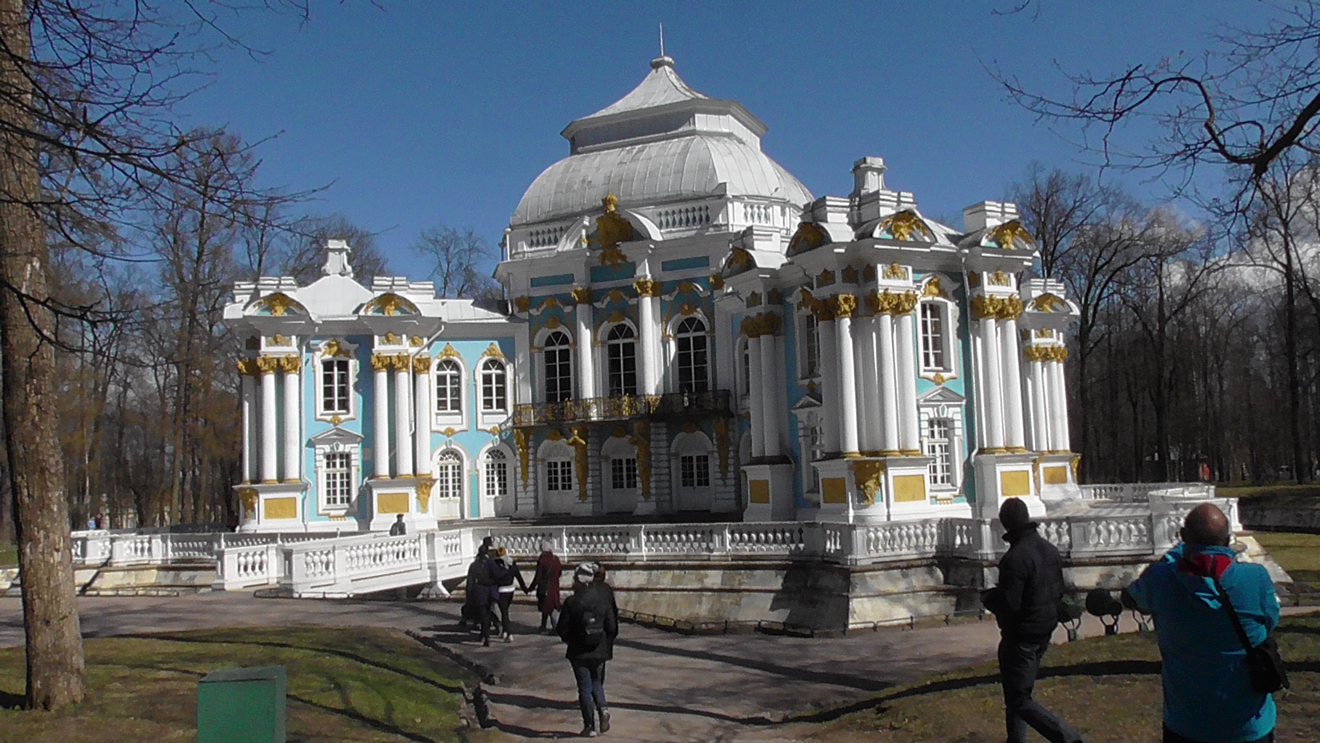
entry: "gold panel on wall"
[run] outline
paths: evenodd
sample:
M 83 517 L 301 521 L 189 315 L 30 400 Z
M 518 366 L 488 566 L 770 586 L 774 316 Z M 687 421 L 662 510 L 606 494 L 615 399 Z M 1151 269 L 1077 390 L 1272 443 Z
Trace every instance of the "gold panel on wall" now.
M 389 493 L 381 493 L 376 496 L 377 509 L 377 513 L 384 514 L 396 514 L 409 512 L 409 497 L 407 492 L 393 492 Z
M 1006 471 L 1000 473 L 1000 496 L 1005 497 L 1018 497 L 1031 495 L 1030 474 L 1026 469 L 1016 471 Z
M 894 502 L 910 502 L 923 501 L 927 500 L 926 487 L 926 478 L 922 475 L 896 475 L 892 478 L 894 497 Z
M 749 486 L 751 503 L 770 504 L 770 485 L 768 480 L 751 480 Z
M 293 497 L 279 497 L 265 500 L 263 505 L 264 509 L 264 518 L 268 520 L 297 519 L 297 499 Z
M 1067 484 L 1068 480 L 1068 471 L 1066 466 L 1053 466 L 1043 468 L 1042 472 L 1044 485 L 1058 485 Z
M 822 498 L 822 502 L 828 504 L 847 504 L 847 483 L 845 478 L 824 478 L 821 480 Z

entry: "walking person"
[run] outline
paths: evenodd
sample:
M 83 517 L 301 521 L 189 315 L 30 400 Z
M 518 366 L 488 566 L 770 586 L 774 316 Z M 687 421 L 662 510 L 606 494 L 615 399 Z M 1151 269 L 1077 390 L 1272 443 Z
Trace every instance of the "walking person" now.
M 495 550 L 495 556 L 492 571 L 497 587 L 497 604 L 500 615 L 500 621 L 503 629 L 502 636 L 503 641 L 507 643 L 512 642 L 511 623 L 509 614 L 515 591 L 519 587 L 526 593 L 527 587 L 513 558 L 504 547 L 500 547 Z
M 1247 665 L 1247 652 L 1237 624 L 1253 649 L 1261 645 L 1279 622 L 1279 605 L 1270 576 L 1263 566 L 1237 562 L 1230 545 L 1231 525 L 1224 513 L 1213 504 L 1200 504 L 1187 515 L 1180 533 L 1183 542 L 1149 567 L 1122 594 L 1124 606 L 1153 614 L 1162 658 L 1163 743 L 1273 743 L 1277 712 L 1271 694 L 1253 688 Z
M 594 737 L 610 729 L 610 716 L 604 690 L 605 663 L 612 658 L 612 647 L 618 632 L 618 617 L 611 590 L 606 583 L 594 580 L 599 568 L 595 563 L 584 563 L 575 570 L 572 595 L 564 601 L 557 628 L 558 634 L 567 645 L 566 656 L 574 673 L 584 727 L 580 734 L 584 737 Z
M 541 543 L 541 554 L 537 562 L 532 582 L 527 590 L 536 592 L 537 604 L 541 615 L 540 632 L 547 632 L 547 620 L 550 631 L 555 630 L 561 606 L 560 587 L 562 564 L 560 560 L 553 552 L 552 541 L 546 540 Z
M 389 530 L 389 536 L 399 536 L 406 535 L 406 527 L 403 514 L 398 514 L 395 521 L 391 526 Z
M 982 598 L 984 606 L 995 614 L 1001 633 L 998 656 L 1004 699 L 1008 743 L 1026 743 L 1028 727 L 1034 729 L 1052 743 L 1083 743 L 1081 735 L 1034 700 L 1032 696 L 1039 667 L 1058 622 L 1058 612 L 1064 589 L 1061 558 L 1056 548 L 1037 533 L 1037 524 L 1031 521 L 1026 505 L 1019 497 L 1005 499 L 998 515 L 1006 532 L 1004 538 L 1011 546 L 998 565 L 998 586 L 984 592 Z

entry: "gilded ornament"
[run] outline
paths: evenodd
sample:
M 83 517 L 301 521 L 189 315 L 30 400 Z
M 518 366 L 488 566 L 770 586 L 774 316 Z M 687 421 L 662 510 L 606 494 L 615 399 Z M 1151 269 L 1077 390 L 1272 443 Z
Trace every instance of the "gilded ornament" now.
M 788 249 L 788 255 L 794 255 L 820 247 L 827 242 L 827 237 L 818 225 L 810 222 L 802 222 L 790 241 Z
M 611 438 L 628 438 L 628 433 L 625 427 L 621 425 L 616 425 L 612 431 Z
M 639 420 L 634 422 L 633 427 L 634 434 L 630 440 L 637 452 L 639 479 L 644 500 L 649 500 L 651 494 L 650 490 L 651 470 L 652 464 L 651 460 L 650 427 L 649 422 Z
M 279 346 L 286 346 L 290 345 L 289 339 L 281 334 L 275 334 L 270 340 L 270 345 Z
M 654 297 L 659 296 L 660 290 L 660 285 L 648 277 L 638 277 L 633 284 L 634 289 L 639 297 Z
M 924 286 L 921 296 L 921 298 L 947 297 L 941 286 L 940 277 L 937 275 L 931 277 Z
M 586 287 L 579 287 L 573 289 L 570 293 L 574 302 L 578 304 L 590 304 L 592 301 L 592 292 L 590 288 Z
M 946 382 L 946 378 L 942 373 L 938 372 L 934 375 L 933 380 L 936 385 L 942 385 Z
M 882 292 L 869 295 L 866 299 L 868 305 L 874 314 L 884 314 L 897 316 L 912 313 L 919 301 L 918 295 L 911 291 L 895 293 L 887 289 Z
M 980 286 L 980 277 L 978 273 L 973 271 L 968 273 L 968 286 L 974 288 Z
M 857 460 L 852 463 L 854 481 L 860 493 L 862 505 L 870 506 L 874 504 L 881 490 L 885 471 L 885 463 L 867 460 Z
M 285 294 L 281 293 L 274 293 L 269 295 L 261 300 L 261 304 L 268 310 L 272 316 L 282 317 L 289 308 L 297 306 L 297 303 Z
M 1052 312 L 1055 306 L 1063 304 L 1062 300 L 1054 295 L 1046 293 L 1040 295 L 1033 301 L 1031 306 L 1034 310 L 1046 312 Z
M 301 368 L 301 359 L 296 356 L 283 356 L 279 358 L 280 370 L 287 374 L 297 373 Z
M 716 438 L 716 443 L 720 466 L 721 482 L 727 482 L 727 476 L 729 467 L 730 441 L 727 420 L 723 417 L 717 417 L 711 422 Z
M 425 354 L 420 354 L 412 358 L 412 369 L 414 373 L 420 375 L 429 373 L 432 360 L 430 356 Z
M 617 323 L 625 321 L 625 315 L 619 310 L 613 310 L 607 315 L 606 320 L 607 323 Z
M 842 271 L 842 281 L 846 283 L 856 284 L 858 281 L 858 271 L 852 266 L 846 266 Z
M 343 418 L 339 415 L 335 414 L 328 419 L 330 423 L 334 426 L 339 426 L 343 422 Z
M 728 264 L 741 270 L 747 270 L 751 268 L 755 265 L 750 253 L 743 249 L 739 248 L 735 248 L 731 251 Z
M 563 440 L 563 434 L 557 429 L 550 429 L 547 433 L 546 440 L 557 442 Z
M 685 433 L 690 433 L 688 434 L 696 433 L 700 430 L 696 424 L 689 421 L 682 426 L 681 430 Z
M 530 305 L 530 297 L 526 296 L 518 296 L 513 301 L 516 311 L 520 313 L 524 313 L 528 312 Z
M 1072 473 L 1073 481 L 1075 483 L 1079 483 L 1079 468 L 1082 457 L 1082 454 L 1074 454 L 1070 459 L 1069 466 Z
M 907 275 L 903 268 L 897 262 L 893 262 L 883 269 L 882 277 L 886 280 L 905 280 Z
M 378 372 L 383 371 L 387 371 L 393 366 L 392 356 L 385 354 L 377 354 L 371 355 L 371 363 L 373 370 Z
M 351 357 L 350 351 L 337 339 L 331 339 L 323 344 L 321 348 L 321 353 L 324 358 L 342 357 L 347 358 Z
M 835 281 L 835 274 L 827 269 L 821 272 L 816 278 L 816 287 L 819 288 L 832 285 Z
M 440 432 L 447 438 L 451 438 L 458 432 L 457 429 L 451 426 L 444 429 Z
M 556 316 L 550 316 L 545 322 L 544 327 L 551 330 L 558 329 L 561 325 L 560 319 Z
M 1037 328 L 1034 333 L 1036 338 L 1050 338 L 1054 337 L 1054 331 L 1049 328 Z
M 409 340 L 410 347 L 419 348 L 424 346 L 425 342 L 422 338 L 414 334 Z
M 506 358 L 496 343 L 492 342 L 484 352 L 482 353 L 481 358 L 491 358 L 503 360 Z
M 868 282 L 876 280 L 877 273 L 874 265 L 867 263 L 863 270 L 863 279 Z
M 545 309 L 559 307 L 563 307 L 562 303 L 554 296 L 549 296 L 544 298 L 540 304 L 540 310 L 544 311 Z
M 392 332 L 387 332 L 382 338 L 382 345 L 393 346 L 402 345 L 402 338 L 398 335 Z
M 587 499 L 587 478 L 588 466 L 587 437 L 588 433 L 585 424 L 571 428 L 572 437 L 566 442 L 575 449 L 575 456 L 578 475 L 579 500 L 584 503 Z
M 761 295 L 757 292 L 753 291 L 747 297 L 745 301 L 745 306 L 748 308 L 752 308 L 760 306 L 762 301 Z
M 241 358 L 236 360 L 236 366 L 240 375 L 247 376 L 254 376 L 258 374 L 258 367 L 255 359 L 245 359 Z
M 882 232 L 887 230 L 894 240 L 909 241 L 914 233 L 925 233 L 933 238 L 933 234 L 923 221 L 911 210 L 905 210 L 891 215 L 881 222 L 879 227 Z
M 516 428 L 513 435 L 520 459 L 521 475 L 524 489 L 528 486 L 529 478 L 529 446 L 526 433 L 522 430 Z
M 259 495 L 257 490 L 252 487 L 240 487 L 236 489 L 236 493 L 245 512 L 250 519 L 255 517 Z
M 251 351 L 256 351 L 260 349 L 260 338 L 257 336 L 249 336 L 245 342 L 245 349 Z
M 1039 362 L 1043 360 L 1044 356 L 1044 347 L 1038 346 L 1031 345 L 1023 347 L 1023 356 L 1030 362 Z
M 988 234 L 988 238 L 1004 250 L 1012 250 L 1016 239 L 1020 238 L 1029 244 L 1034 242 L 1033 237 L 1018 220 L 1011 220 L 995 227 Z
M 372 309 L 380 308 L 381 314 L 388 316 L 394 316 L 399 310 L 405 306 L 402 298 L 393 293 L 386 293 L 375 298 L 368 302 L 364 309 L 369 314 Z
M 831 304 L 830 308 L 833 314 L 837 317 L 850 317 L 857 310 L 857 297 L 851 294 L 844 293 L 832 296 L 830 300 Z
M 625 264 L 629 261 L 626 256 L 618 246 L 605 247 L 600 253 L 599 258 L 599 265 L 604 266 L 612 266 Z
M 712 289 L 717 290 L 724 288 L 724 279 L 718 272 L 710 275 L 709 282 Z
M 430 478 L 422 478 L 417 481 L 416 488 L 416 496 L 420 513 L 424 513 L 428 512 L 431 493 L 435 480 Z
M 693 303 L 683 303 L 679 305 L 678 311 L 681 316 L 689 316 L 697 314 L 697 306 Z
M 779 305 L 784 303 L 784 298 L 782 292 L 777 289 L 771 289 L 767 296 L 767 303 L 771 305 Z
M 602 247 L 608 249 L 613 247 L 622 242 L 633 240 L 633 226 L 629 221 L 616 213 L 618 199 L 612 192 L 608 192 L 602 201 L 605 212 L 596 219 L 599 242 Z
M 998 268 L 993 274 L 988 277 L 988 284 L 992 286 L 1011 286 L 1012 282 L 1010 277 Z
M 461 355 L 450 343 L 446 343 L 436 358 L 440 359 L 460 359 Z
M 255 360 L 259 374 L 273 374 L 279 369 L 280 363 L 278 357 L 266 355 L 261 355 Z

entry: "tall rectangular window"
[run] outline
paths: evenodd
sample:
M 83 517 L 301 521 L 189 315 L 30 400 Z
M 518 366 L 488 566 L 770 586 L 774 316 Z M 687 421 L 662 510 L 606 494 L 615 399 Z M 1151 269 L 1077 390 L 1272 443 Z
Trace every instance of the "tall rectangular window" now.
M 682 455 L 680 459 L 681 486 L 685 488 L 702 488 L 710 486 L 709 455 Z
M 562 402 L 572 399 L 571 345 L 567 335 L 562 332 L 553 332 L 546 338 L 544 350 L 544 364 L 546 401 L 553 403 Z
M 611 485 L 614 490 L 634 489 L 638 487 L 637 458 L 613 458 L 611 462 Z
M 461 369 L 457 363 L 451 360 L 445 360 L 437 364 L 435 374 L 435 408 L 437 412 L 446 413 L 454 413 L 461 412 L 462 376 Z
M 508 494 L 508 463 L 504 453 L 498 450 L 491 450 L 487 455 L 485 466 L 485 496 L 490 497 L 500 497 Z
M 350 453 L 326 453 L 325 458 L 325 488 L 324 499 L 326 507 L 345 507 L 350 504 L 352 493 L 352 457 Z
M 802 342 L 804 367 L 799 378 L 811 378 L 819 375 L 820 354 L 819 347 L 818 322 L 814 314 L 808 312 L 803 319 L 803 337 Z
M 942 486 L 949 487 L 953 486 L 952 473 L 951 421 L 946 418 L 929 418 L 927 424 L 925 454 L 933 459 L 928 466 L 929 478 L 932 486 Z
M 350 400 L 349 359 L 337 358 L 326 358 L 321 361 L 321 385 L 322 413 L 327 414 L 350 415 Z
M 708 341 L 705 322 L 693 316 L 682 321 L 676 331 L 678 386 L 680 392 L 705 392 L 708 388 L 709 367 L 708 356 Z
M 567 491 L 572 489 L 572 462 L 568 460 L 551 460 L 546 462 L 546 491 Z
M 505 368 L 503 363 L 495 360 L 488 360 L 483 363 L 481 372 L 482 410 L 489 411 L 502 411 L 507 410 L 507 396 Z
M 933 301 L 921 303 L 921 341 L 922 367 L 928 369 L 946 370 L 945 338 L 946 324 L 942 304 Z

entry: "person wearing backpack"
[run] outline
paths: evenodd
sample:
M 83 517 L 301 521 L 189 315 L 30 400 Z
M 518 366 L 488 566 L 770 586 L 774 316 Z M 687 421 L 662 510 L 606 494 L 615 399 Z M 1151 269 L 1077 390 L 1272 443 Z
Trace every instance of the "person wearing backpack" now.
M 1287 687 L 1286 675 L 1277 673 L 1263 680 L 1252 656 L 1271 650 L 1275 651 L 1266 666 L 1278 663 L 1277 649 L 1268 635 L 1279 623 L 1280 607 L 1272 582 L 1265 567 L 1239 562 L 1230 546 L 1231 524 L 1223 512 L 1213 504 L 1203 503 L 1187 514 L 1180 535 L 1183 542 L 1149 567 L 1122 594 L 1123 605 L 1154 615 L 1162 662 L 1164 743 L 1273 743 L 1277 712 L 1270 691 Z
M 573 594 L 564 601 L 556 630 L 567 646 L 566 654 L 574 673 L 584 727 L 580 734 L 584 737 L 594 737 L 609 730 L 610 718 L 603 686 L 606 662 L 612 658 L 613 644 L 618 632 L 618 617 L 612 593 L 607 584 L 595 580 L 597 573 L 602 572 L 597 564 L 588 562 L 579 566 L 574 573 Z

